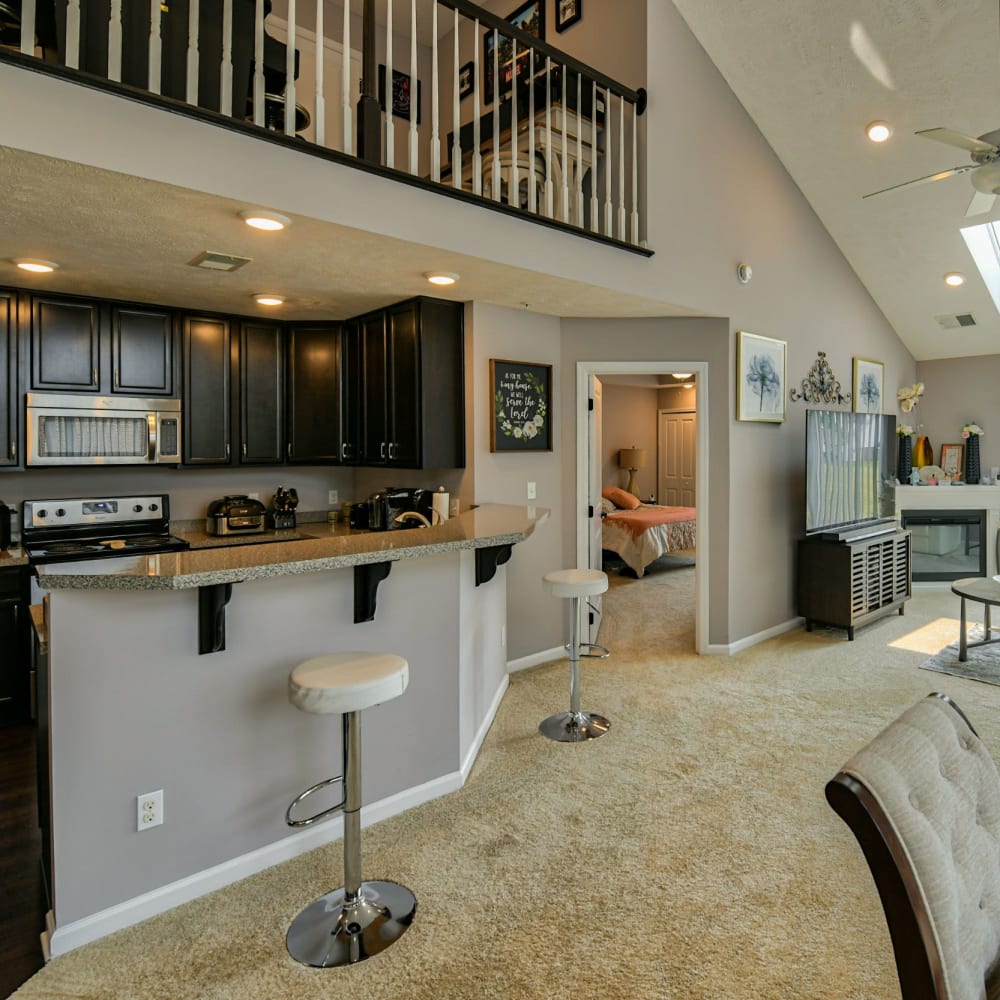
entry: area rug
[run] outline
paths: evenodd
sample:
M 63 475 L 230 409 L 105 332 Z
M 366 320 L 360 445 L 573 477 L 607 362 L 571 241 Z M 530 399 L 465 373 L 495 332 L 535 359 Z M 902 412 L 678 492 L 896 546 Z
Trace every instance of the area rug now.
M 1000 686 L 1000 644 L 977 647 L 968 649 L 968 659 L 964 662 L 959 661 L 959 645 L 957 639 L 920 665 L 920 669 L 930 670 Z M 983 639 L 983 630 L 981 626 L 973 626 L 969 632 L 969 643 Z

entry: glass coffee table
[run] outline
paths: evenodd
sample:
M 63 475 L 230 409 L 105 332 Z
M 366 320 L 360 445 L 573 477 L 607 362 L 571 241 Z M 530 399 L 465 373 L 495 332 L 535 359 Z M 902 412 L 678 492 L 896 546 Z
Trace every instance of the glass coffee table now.
M 963 662 L 967 661 L 969 648 L 999 642 L 1000 636 L 992 638 L 991 611 L 992 606 L 1000 606 L 1000 581 L 992 577 L 975 577 L 961 579 L 953 582 L 951 590 L 961 598 L 959 649 L 959 660 Z M 984 639 L 969 643 L 967 636 L 967 599 L 984 605 Z

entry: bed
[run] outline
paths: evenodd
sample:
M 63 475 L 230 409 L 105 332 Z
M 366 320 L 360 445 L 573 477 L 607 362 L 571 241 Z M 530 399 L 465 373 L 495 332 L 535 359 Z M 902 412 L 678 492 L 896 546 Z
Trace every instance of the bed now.
M 602 547 L 618 555 L 635 573 L 637 577 L 642 577 L 647 566 L 661 556 L 677 550 L 694 548 L 696 544 L 696 510 L 691 507 L 676 507 L 642 504 L 632 510 L 618 509 L 606 501 L 602 517 Z

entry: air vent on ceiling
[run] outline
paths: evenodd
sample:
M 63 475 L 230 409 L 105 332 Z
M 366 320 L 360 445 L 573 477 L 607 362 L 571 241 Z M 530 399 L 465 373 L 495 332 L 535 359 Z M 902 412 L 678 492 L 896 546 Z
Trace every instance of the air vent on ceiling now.
M 935 317 L 940 326 L 945 329 L 954 329 L 962 327 L 969 327 L 977 325 L 975 320 L 972 314 L 959 314 L 957 315 L 944 315 Z
M 234 271 L 252 261 L 252 259 L 218 252 L 204 251 L 188 263 L 193 266 L 214 270 L 229 272 Z

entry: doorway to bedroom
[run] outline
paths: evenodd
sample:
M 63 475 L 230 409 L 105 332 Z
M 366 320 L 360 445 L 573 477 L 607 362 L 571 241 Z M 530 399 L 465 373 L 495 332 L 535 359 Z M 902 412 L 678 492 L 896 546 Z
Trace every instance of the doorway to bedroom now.
M 608 573 L 612 600 L 628 600 L 628 589 L 676 583 L 663 589 L 664 600 L 678 605 L 673 610 L 686 617 L 695 650 L 707 653 L 708 530 L 699 532 L 699 523 L 707 526 L 707 372 L 707 362 L 651 362 L 578 362 L 577 380 L 578 510 L 577 533 L 578 565 L 604 569 Z M 595 641 L 604 608 L 589 608 L 591 641 Z M 688 594 L 684 600 L 672 601 L 669 591 Z M 674 617 L 671 628 L 681 624 Z

